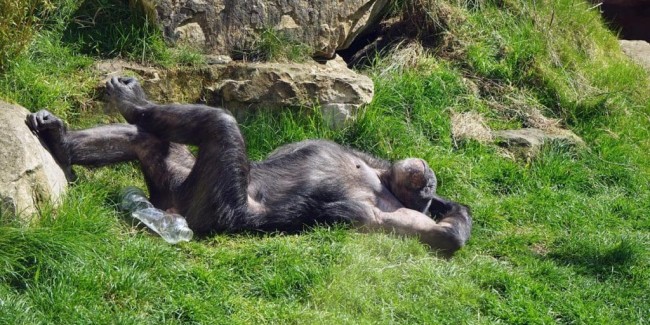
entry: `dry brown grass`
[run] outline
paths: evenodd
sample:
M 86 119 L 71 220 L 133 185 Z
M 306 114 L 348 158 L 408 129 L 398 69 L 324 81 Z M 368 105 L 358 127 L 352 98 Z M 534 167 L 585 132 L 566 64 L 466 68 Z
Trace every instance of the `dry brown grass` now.
M 468 139 L 472 139 L 483 143 L 487 143 L 493 140 L 492 132 L 485 122 L 483 116 L 476 112 L 467 112 L 463 113 L 456 113 L 451 116 L 452 132 L 452 136 L 455 144 Z
M 426 50 L 418 41 L 413 41 L 403 40 L 395 45 L 388 51 L 387 58 L 380 67 L 378 66 L 380 76 L 387 76 L 395 73 L 404 71 L 405 69 L 417 67 L 423 60 L 429 58 L 426 54 Z
M 464 16 L 458 8 L 444 1 L 436 0 L 407 0 L 403 2 L 401 10 L 401 19 L 416 31 L 420 39 L 426 40 L 429 37 L 434 36 L 439 33 L 448 30 L 452 27 L 460 23 L 464 20 Z
M 523 127 L 535 128 L 545 130 L 555 129 L 561 127 L 561 120 L 547 117 L 541 112 L 546 109 L 539 104 L 522 99 L 517 96 L 507 96 L 501 101 L 487 101 L 488 104 L 493 110 L 501 115 L 506 119 L 511 119 L 520 121 Z

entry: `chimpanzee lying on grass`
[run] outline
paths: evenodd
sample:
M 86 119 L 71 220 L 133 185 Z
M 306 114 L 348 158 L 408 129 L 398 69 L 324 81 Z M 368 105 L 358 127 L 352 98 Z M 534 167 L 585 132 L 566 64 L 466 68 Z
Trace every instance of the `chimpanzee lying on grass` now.
M 450 256 L 466 242 L 470 235 L 472 220 L 468 207 L 436 196 L 436 177 L 423 159 L 411 158 L 391 163 L 328 141 L 310 140 L 286 145 L 273 152 L 264 162 L 250 162 L 246 155 L 245 144 L 235 119 L 226 110 L 201 105 L 157 104 L 148 101 L 139 83 L 134 78 L 113 78 L 107 84 L 108 97 L 130 124 L 112 124 L 79 131 L 68 131 L 61 119 L 44 110 L 28 115 L 27 124 L 44 141 L 60 164 L 68 170 L 73 164 L 98 166 L 133 160 L 140 161 L 149 190 L 151 202 L 159 209 L 174 211 L 185 216 L 190 227 L 195 233 L 253 231 L 299 231 L 310 225 L 343 222 L 365 231 L 385 231 L 414 236 L 444 256 Z M 194 157 L 184 144 L 198 145 L 198 156 Z

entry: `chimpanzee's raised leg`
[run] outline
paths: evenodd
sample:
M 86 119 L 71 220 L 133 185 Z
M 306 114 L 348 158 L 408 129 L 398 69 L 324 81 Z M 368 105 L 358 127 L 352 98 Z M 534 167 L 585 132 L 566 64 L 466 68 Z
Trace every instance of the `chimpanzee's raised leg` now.
M 175 197 L 180 209 L 180 213 L 185 216 L 190 227 L 196 232 L 225 231 L 234 229 L 247 215 L 247 190 L 250 165 L 246 153 L 245 144 L 237 123 L 230 113 L 224 110 L 201 105 L 159 105 L 147 101 L 141 88 L 134 78 L 114 78 L 107 83 L 107 92 L 109 100 L 117 107 L 128 122 L 136 125 L 140 129 L 168 141 L 186 144 L 193 144 L 199 147 L 198 157 L 189 175 Z
M 173 195 L 188 176 L 195 160 L 190 152 L 184 146 L 159 139 L 151 134 L 140 130 L 136 126 L 123 124 L 112 124 L 79 131 L 67 131 L 62 120 L 47 111 L 43 110 L 28 116 L 27 124 L 43 140 L 62 168 L 67 169 L 72 165 L 101 166 L 109 164 L 128 161 L 139 160 L 149 189 L 151 202 L 160 209 L 174 208 Z

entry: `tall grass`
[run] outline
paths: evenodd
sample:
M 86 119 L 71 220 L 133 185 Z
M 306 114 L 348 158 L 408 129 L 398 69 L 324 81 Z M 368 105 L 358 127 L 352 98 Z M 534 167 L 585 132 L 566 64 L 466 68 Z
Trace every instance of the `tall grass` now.
M 232 55 L 235 60 L 252 61 L 291 62 L 303 62 L 310 58 L 312 54 L 309 46 L 298 41 L 289 33 L 271 28 L 263 28 L 259 33 L 259 38 L 242 48 L 233 51 Z
M 28 44 L 37 27 L 39 19 L 36 14 L 44 7 L 51 5 L 50 1 L 32 0 L 20 0 L 18 1 L 4 0 L 0 2 L 0 72 L 6 70 L 12 59 L 21 54 Z

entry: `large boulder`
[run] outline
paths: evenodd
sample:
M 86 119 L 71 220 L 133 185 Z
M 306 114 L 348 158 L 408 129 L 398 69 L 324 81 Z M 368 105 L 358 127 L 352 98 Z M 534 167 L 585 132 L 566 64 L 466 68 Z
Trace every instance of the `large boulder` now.
M 389 0 L 238 0 L 133 0 L 142 3 L 145 9 L 154 12 L 166 38 L 170 40 L 194 44 L 213 54 L 231 55 L 257 47 L 262 32 L 270 30 L 310 47 L 313 57 L 333 58 L 336 50 L 347 48 L 356 36 L 378 22 Z
M 204 96 L 208 103 L 215 105 L 222 105 L 234 112 L 252 108 L 263 108 L 270 109 L 286 107 L 315 106 L 320 106 L 325 117 L 335 126 L 339 126 L 346 120 L 354 116 L 358 108 L 372 101 L 374 87 L 371 79 L 364 75 L 358 74 L 348 69 L 342 59 L 338 58 L 323 64 L 314 62 L 310 63 L 259 63 L 251 64 L 237 63 L 221 66 L 215 65 L 212 71 L 218 73 L 221 77 L 206 86 Z
M 26 218 L 37 212 L 39 205 L 52 203 L 56 204 L 67 186 L 67 181 L 64 173 L 47 150 L 42 145 L 37 137 L 33 135 L 25 123 L 25 119 L 29 112 L 25 108 L 0 101 L 0 154 L 0 205 L 0 216 L 7 218 L 17 217 Z
M 374 88 L 371 78 L 348 69 L 343 60 L 338 57 L 325 63 L 310 62 L 304 63 L 249 63 L 233 61 L 212 64 L 199 68 L 183 67 L 166 70 L 137 66 L 130 63 L 112 61 L 100 63 L 97 68 L 108 77 L 133 73 L 137 74 L 145 91 L 152 101 L 164 103 L 173 102 L 191 103 L 196 102 L 204 102 L 209 105 L 222 107 L 230 110 L 238 117 L 245 111 L 261 109 L 277 109 L 287 107 L 306 107 L 319 106 L 332 127 L 339 127 L 347 120 L 353 117 L 358 109 L 372 100 Z

